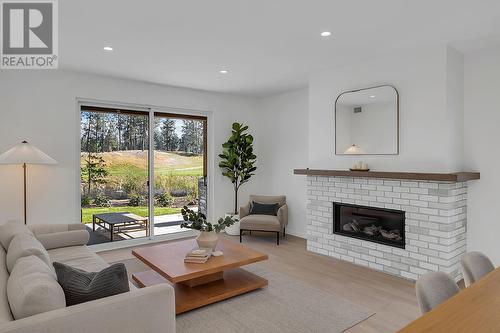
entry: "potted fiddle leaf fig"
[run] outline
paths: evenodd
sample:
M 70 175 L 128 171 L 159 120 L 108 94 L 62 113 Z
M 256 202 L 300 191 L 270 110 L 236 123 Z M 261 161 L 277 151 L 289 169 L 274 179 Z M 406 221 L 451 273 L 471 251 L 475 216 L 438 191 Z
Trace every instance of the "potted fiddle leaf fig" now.
M 214 251 L 218 241 L 218 238 L 216 234 L 235 223 L 235 222 L 231 217 L 227 216 L 224 219 L 220 218 L 217 223 L 211 224 L 213 223 L 208 222 L 206 217 L 203 213 L 194 211 L 190 209 L 186 205 L 181 209 L 181 213 L 185 222 L 181 224 L 181 228 L 186 228 L 201 231 L 196 240 L 200 248 L 210 248 Z
M 220 159 L 219 166 L 222 172 L 222 175 L 230 179 L 234 190 L 234 211 L 228 215 L 234 219 L 238 219 L 238 193 L 239 189 L 242 185 L 250 180 L 257 168 L 255 165 L 257 158 L 253 151 L 253 136 L 247 132 L 248 127 L 240 123 L 233 123 L 231 135 L 226 142 L 222 144 L 223 151 L 219 155 Z M 239 235 L 239 221 L 232 226 L 226 229 L 226 233 L 230 235 Z

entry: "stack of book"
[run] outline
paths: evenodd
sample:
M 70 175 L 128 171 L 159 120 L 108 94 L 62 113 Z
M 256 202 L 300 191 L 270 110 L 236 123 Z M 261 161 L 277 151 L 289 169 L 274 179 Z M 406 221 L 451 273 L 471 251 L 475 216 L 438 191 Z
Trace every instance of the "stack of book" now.
M 204 263 L 208 261 L 212 254 L 212 250 L 209 248 L 195 248 L 186 254 L 184 261 L 186 263 Z

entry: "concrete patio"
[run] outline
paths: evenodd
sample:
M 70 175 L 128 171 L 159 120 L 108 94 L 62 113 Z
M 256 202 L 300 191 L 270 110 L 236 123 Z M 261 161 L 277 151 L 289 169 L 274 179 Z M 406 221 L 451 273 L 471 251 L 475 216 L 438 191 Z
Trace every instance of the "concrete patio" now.
M 167 215 L 155 216 L 154 221 L 154 235 L 157 236 L 179 232 L 183 229 L 179 226 L 183 221 L 182 214 L 171 214 Z M 90 223 L 86 225 L 86 226 L 90 234 L 90 240 L 88 245 L 100 244 L 110 242 L 110 232 L 107 230 L 96 225 L 96 231 L 92 231 L 92 224 Z M 124 232 L 115 232 L 114 237 L 114 241 L 119 241 L 139 238 L 146 237 L 146 230 L 137 230 L 133 229 L 129 231 L 124 229 Z M 197 207 L 192 207 L 193 210 L 197 211 Z

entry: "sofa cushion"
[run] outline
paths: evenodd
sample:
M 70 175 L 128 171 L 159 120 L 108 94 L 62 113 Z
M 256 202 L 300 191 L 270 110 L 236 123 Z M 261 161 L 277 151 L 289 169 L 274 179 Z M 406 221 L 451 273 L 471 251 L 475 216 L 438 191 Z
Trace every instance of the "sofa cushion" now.
M 277 216 L 277 213 L 279 208 L 279 204 L 277 203 L 267 204 L 263 203 L 259 203 L 254 201 L 251 205 L 250 210 L 250 215 L 266 215 Z
M 37 314 L 65 307 L 66 305 L 64 291 L 58 283 L 54 272 L 37 256 L 33 255 L 19 258 L 10 275 L 7 286 L 7 295 L 11 310 L 13 315 L 16 320 Z
M 69 231 L 80 230 L 86 230 L 85 224 L 79 223 L 61 224 L 33 224 L 28 227 L 33 233 L 37 238 L 39 235 L 56 233 Z
M 87 245 L 90 236 L 88 230 L 73 230 L 71 231 L 66 231 L 35 235 L 35 236 L 42 244 L 46 250 L 64 247 L 68 247 L 82 245 Z
M 98 272 L 89 272 L 56 262 L 53 263 L 57 275 L 58 281 L 64 291 L 66 299 L 66 304 L 69 306 L 127 292 L 130 290 L 126 268 L 123 263 L 114 264 Z
M 277 232 L 281 230 L 280 222 L 276 216 L 266 215 L 247 215 L 240 220 L 240 229 L 250 230 L 271 231 L 275 231 Z
M 7 251 L 12 240 L 17 234 L 32 234 L 28 227 L 20 222 L 16 221 L 10 221 L 0 226 L 0 242 L 5 250 Z
M 52 262 L 57 262 L 61 263 L 86 271 L 95 272 L 100 271 L 110 265 L 100 257 L 85 246 L 74 246 L 72 247 L 59 248 L 53 249 L 48 251 L 50 258 Z
M 274 203 L 278 203 L 280 207 L 284 205 L 286 202 L 286 196 L 282 195 L 273 196 L 265 195 L 251 195 L 250 194 L 249 199 L 250 202 L 254 201 L 256 202 L 270 204 Z
M 12 270 L 17 260 L 20 258 L 32 255 L 39 257 L 42 261 L 46 263 L 47 267 L 51 268 L 51 263 L 49 255 L 47 251 L 39 241 L 31 234 L 26 234 L 22 233 L 15 236 L 10 243 L 7 253 L 7 267 L 8 271 L 12 273 Z
M 9 276 L 6 265 L 6 252 L 1 245 L 0 248 L 0 323 L 10 321 L 14 320 L 13 319 L 8 301 L 7 294 L 7 283 Z

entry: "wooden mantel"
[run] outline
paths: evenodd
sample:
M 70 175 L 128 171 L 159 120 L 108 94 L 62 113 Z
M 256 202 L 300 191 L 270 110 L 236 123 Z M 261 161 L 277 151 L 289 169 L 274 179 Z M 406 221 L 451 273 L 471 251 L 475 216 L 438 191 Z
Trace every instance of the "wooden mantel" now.
M 393 172 L 371 171 L 360 171 L 338 170 L 303 169 L 295 169 L 294 174 L 302 175 L 321 176 L 337 176 L 354 177 L 377 178 L 397 179 L 414 180 L 433 181 L 456 182 L 461 182 L 480 179 L 480 172 L 466 172 L 444 173 L 428 173 L 406 172 Z

